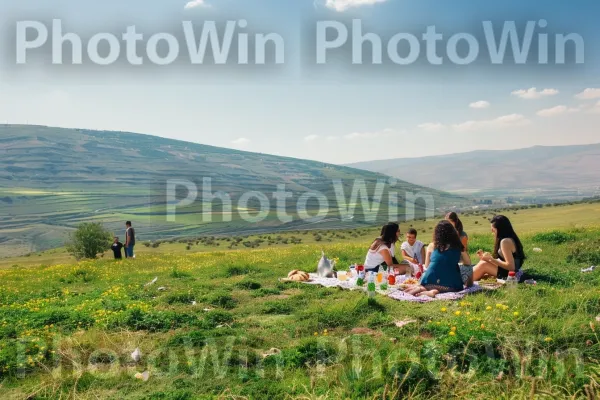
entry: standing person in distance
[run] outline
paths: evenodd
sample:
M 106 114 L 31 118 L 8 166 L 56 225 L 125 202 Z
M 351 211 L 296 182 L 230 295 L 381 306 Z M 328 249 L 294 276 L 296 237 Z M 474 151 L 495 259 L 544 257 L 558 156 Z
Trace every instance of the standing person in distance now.
M 135 258 L 134 250 L 135 242 L 135 230 L 132 226 L 132 225 L 131 221 L 127 221 L 125 225 L 126 225 L 126 232 L 125 253 L 127 258 Z

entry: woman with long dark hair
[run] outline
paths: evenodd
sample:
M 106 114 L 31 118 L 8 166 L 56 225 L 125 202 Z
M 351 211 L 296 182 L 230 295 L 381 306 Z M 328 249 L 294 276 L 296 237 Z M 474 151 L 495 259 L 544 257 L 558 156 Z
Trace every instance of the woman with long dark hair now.
M 382 227 L 381 236 L 374 240 L 367 254 L 364 265 L 367 272 L 379 272 L 380 267 L 382 267 L 384 263 L 391 269 L 395 269 L 396 273 L 403 274 L 407 273 L 410 269 L 410 266 L 406 265 L 401 265 L 395 262 L 395 244 L 398 242 L 400 233 L 400 226 L 396 223 L 389 223 Z
M 491 221 L 491 230 L 495 237 L 495 242 L 493 254 L 485 253 L 481 250 L 477 251 L 481 260 L 474 269 L 473 277 L 476 282 L 486 276 L 495 277 L 502 279 L 508 278 L 509 271 L 519 272 L 526 257 L 524 253 L 523 246 L 520 240 L 515 232 L 509 219 L 502 215 L 497 215 Z
M 465 248 L 466 251 L 468 251 L 468 243 L 469 239 L 467 234 L 464 230 L 463 224 L 456 212 L 450 212 L 445 216 L 445 220 L 449 221 L 454 226 L 460 237 L 461 242 Z
M 429 257 L 429 266 L 423 275 L 419 286 L 407 289 L 407 293 L 414 295 L 435 297 L 438 293 L 457 292 L 464 290 L 464 284 L 458 264 L 461 260 L 466 265 L 470 265 L 471 261 L 469 256 L 465 249 L 455 228 L 449 221 L 444 220 L 439 222 L 435 229 L 432 244 L 430 244 L 431 252 Z

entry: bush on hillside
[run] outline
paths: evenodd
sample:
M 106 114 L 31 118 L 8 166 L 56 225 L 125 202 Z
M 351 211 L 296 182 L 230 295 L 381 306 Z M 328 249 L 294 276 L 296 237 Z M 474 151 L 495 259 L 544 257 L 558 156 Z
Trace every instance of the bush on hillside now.
M 569 253 L 566 260 L 569 263 L 573 263 L 589 265 L 600 265 L 600 241 L 596 241 L 588 240 L 589 241 L 580 242 L 575 244 L 571 246 Z
M 89 259 L 93 259 L 97 258 L 97 255 L 109 250 L 113 241 L 111 233 L 105 229 L 101 223 L 84 223 L 79 226 L 75 232 L 70 235 L 70 241 L 66 246 L 69 253 L 79 260 L 84 258 Z
M 545 232 L 539 233 L 533 236 L 533 240 L 537 242 L 543 242 L 558 245 L 562 244 L 576 240 L 576 236 L 574 234 L 557 231 L 551 231 L 549 232 Z

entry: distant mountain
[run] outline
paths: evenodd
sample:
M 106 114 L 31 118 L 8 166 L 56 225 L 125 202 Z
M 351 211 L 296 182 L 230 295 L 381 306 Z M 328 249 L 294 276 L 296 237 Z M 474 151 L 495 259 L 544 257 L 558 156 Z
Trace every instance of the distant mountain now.
M 353 219 L 341 219 L 333 180 L 341 182 L 349 206 L 353 206 L 350 196 L 355 180 L 363 180 L 368 190 L 367 200 L 373 200 L 377 182 L 388 182 L 390 177 L 377 173 L 317 162 L 239 151 L 131 133 L 52 128 L 39 126 L 0 125 L 0 255 L 13 255 L 62 245 L 68 232 L 80 222 L 101 221 L 122 236 L 124 220 L 132 219 L 142 240 L 182 235 L 239 234 L 265 230 L 352 226 L 368 223 L 369 212 L 363 213 L 359 204 Z M 211 178 L 211 194 L 221 190 L 229 195 L 233 204 L 231 213 L 219 200 L 212 203 L 211 224 L 200 200 L 178 211 L 176 222 L 167 222 L 166 181 L 174 179 L 196 182 L 201 199 L 203 178 Z M 297 207 L 299 196 L 311 192 L 320 192 L 329 204 L 329 212 L 322 221 L 298 218 L 304 210 Z M 400 214 L 404 213 L 404 193 L 409 192 L 430 193 L 438 208 L 463 202 L 461 198 L 404 182 L 398 182 L 392 190 L 399 193 Z M 262 222 L 248 223 L 239 216 L 245 212 L 255 215 L 261 203 L 253 198 L 243 210 L 237 207 L 240 196 L 251 191 L 263 192 L 269 200 L 268 217 Z M 280 184 L 294 196 L 286 202 L 285 212 L 292 216 L 293 221 L 283 224 L 277 216 L 277 203 L 272 196 Z M 376 222 L 387 222 L 390 215 L 386 184 Z M 313 196 L 306 203 L 306 211 L 313 217 L 319 204 Z M 425 201 L 416 203 L 416 216 L 424 216 Z M 179 187 L 177 200 L 188 196 L 187 189 Z M 233 215 L 230 222 L 223 215 Z
M 590 194 L 600 190 L 600 143 L 590 145 L 550 147 L 540 146 L 518 150 L 494 151 L 480 151 L 458 154 L 417 158 L 406 158 L 356 163 L 347 166 L 385 174 L 420 185 L 446 191 L 505 191 L 538 189 L 547 191 L 580 190 Z

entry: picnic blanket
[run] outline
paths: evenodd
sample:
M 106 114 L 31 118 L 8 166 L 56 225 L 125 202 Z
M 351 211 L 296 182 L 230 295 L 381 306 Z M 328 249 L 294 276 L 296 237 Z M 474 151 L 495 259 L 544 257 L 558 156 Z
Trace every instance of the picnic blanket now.
M 481 286 L 476 283 L 471 287 L 459 292 L 438 294 L 435 298 L 427 297 L 419 297 L 411 295 L 398 288 L 391 288 L 386 291 L 377 290 L 378 294 L 386 296 L 399 301 L 405 301 L 423 303 L 435 301 L 451 301 L 461 299 L 468 295 L 484 291 L 495 290 L 499 288 L 487 287 Z M 304 282 L 303 283 L 311 285 L 318 285 L 329 288 L 333 288 L 336 287 L 348 290 L 355 290 L 366 291 L 366 287 L 359 287 L 355 285 L 356 279 L 352 279 L 345 281 L 341 281 L 336 278 L 324 278 L 320 277 L 315 274 L 310 274 L 310 281 Z

